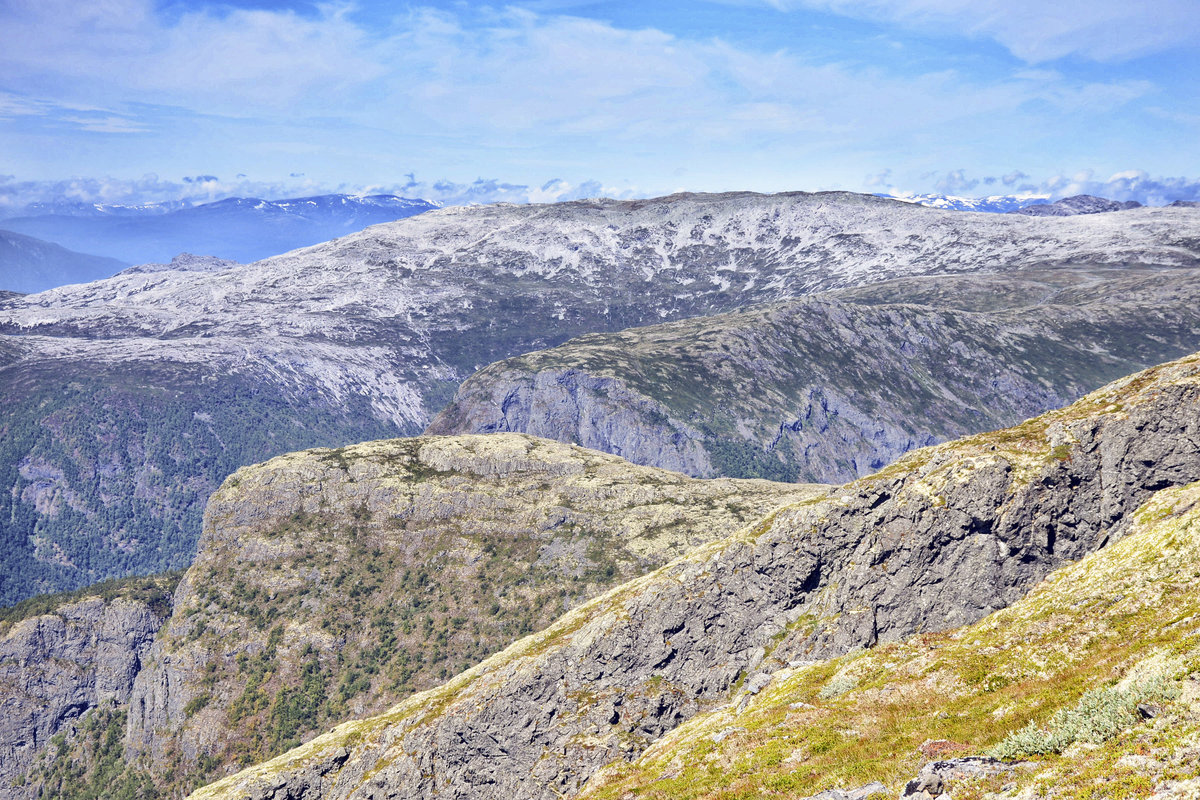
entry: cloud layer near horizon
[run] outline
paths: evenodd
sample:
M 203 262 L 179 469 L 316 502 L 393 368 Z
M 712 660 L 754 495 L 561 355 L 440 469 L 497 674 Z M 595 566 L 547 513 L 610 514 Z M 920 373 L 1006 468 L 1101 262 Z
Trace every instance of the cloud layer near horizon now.
M 19 181 L 10 175 L 0 175 L 0 218 L 16 216 L 35 204 L 69 203 L 123 205 L 183 202 L 194 205 L 236 196 L 276 200 L 331 193 L 358 195 L 385 194 L 435 201 L 447 206 L 497 202 L 546 203 L 597 197 L 631 199 L 650 195 L 588 181 L 575 184 L 558 178 L 537 186 L 481 178 L 464 184 L 448 180 L 422 181 L 411 175 L 402 183 L 367 185 L 327 185 L 299 178 L 280 182 L 262 182 L 239 178 L 226 180 L 210 175 L 186 177 L 176 181 L 148 175 L 132 180 L 112 178 L 79 178 L 56 181 Z M 1026 174 L 1016 172 L 1003 176 L 974 177 L 959 168 L 939 174 L 936 190 L 949 196 L 1009 195 L 1054 200 L 1083 193 L 1118 200 L 1135 200 L 1145 205 L 1165 205 L 1177 200 L 1200 201 L 1200 179 L 1152 176 L 1140 170 L 1129 170 L 1102 179 L 1088 172 L 1055 176 L 1033 183 Z M 879 193 L 912 194 L 892 183 L 886 171 L 865 181 L 870 190 Z

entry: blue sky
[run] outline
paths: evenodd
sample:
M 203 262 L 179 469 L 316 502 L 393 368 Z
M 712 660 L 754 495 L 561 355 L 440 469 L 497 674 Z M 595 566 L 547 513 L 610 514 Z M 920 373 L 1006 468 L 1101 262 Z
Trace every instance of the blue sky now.
M 439 0 L 424 3 L 263 0 L 0 0 L 0 206 L 60 196 L 115 202 L 252 194 L 275 197 L 327 191 L 389 191 L 451 202 L 654 195 L 677 191 L 834 189 L 986 195 L 1022 192 L 1061 196 L 1084 191 L 1152 203 L 1200 197 L 1200 5 L 1192 0 L 663 0 L 595 2 L 541 0 L 496 4 Z

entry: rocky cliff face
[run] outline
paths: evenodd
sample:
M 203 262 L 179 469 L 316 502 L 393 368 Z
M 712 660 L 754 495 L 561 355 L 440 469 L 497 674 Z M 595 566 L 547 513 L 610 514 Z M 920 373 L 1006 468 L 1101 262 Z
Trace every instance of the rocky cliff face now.
M 1120 375 L 1191 352 L 1200 342 L 1200 273 L 1193 270 L 1138 271 L 1062 270 L 1004 275 L 903 279 L 730 314 L 580 338 L 557 348 L 501 361 L 472 376 L 427 430 L 435 434 L 516 431 L 567 441 L 690 474 L 840 482 L 874 472 L 912 449 L 972 433 L 1003 427 L 1062 405 Z
M 1064 264 L 1196 266 L 1200 257 L 1200 216 L 1189 208 L 1141 209 L 1119 214 L 1046 219 L 947 212 L 876 198 L 838 193 L 767 195 L 681 195 L 635 202 L 592 201 L 543 206 L 495 206 L 438 210 L 253 264 L 212 272 L 175 269 L 125 274 L 99 282 L 5 300 L 0 312 L 0 386 L 7 387 L 0 428 L 14 430 L 0 464 L 13 465 L 0 479 L 0 525 L 16 544 L 0 563 L 34 592 L 82 584 L 110 575 L 185 564 L 199 533 L 198 500 L 231 468 L 292 449 L 420 432 L 470 372 L 496 360 L 559 344 L 573 336 L 728 311 L 748 305 L 907 275 L 976 273 Z M 169 444 L 199 436 L 205 458 L 191 459 L 188 448 L 163 453 L 159 436 Z M 66 442 L 74 430 L 84 442 L 116 442 L 116 456 Z M 682 449 L 677 465 L 703 467 L 701 454 Z M 135 412 L 153 394 L 152 427 Z M 109 540 L 94 542 L 99 519 Z M 165 563 L 152 561 L 163 548 L 171 550 Z M 127 403 L 130 384 L 141 397 Z M 34 538 L 34 527 L 54 535 Z
M 790 660 L 830 656 L 925 631 L 961 626 L 1019 599 L 1052 569 L 1121 538 L 1133 522 L 1132 512 L 1156 491 L 1200 479 L 1200 359 L 1198 355 L 1132 376 L 1089 395 L 1071 406 L 1008 429 L 916 452 L 881 473 L 845 486 L 828 498 L 799 503 L 575 609 L 544 632 L 523 640 L 435 690 L 417 695 L 377 717 L 344 725 L 296 750 L 197 792 L 193 799 L 228 798 L 530 797 L 547 798 L 573 793 L 603 765 L 633 758 L 682 722 L 729 699 L 740 684 L 757 692 Z
M 1068 798 L 1098 794 L 1185 798 L 1200 784 L 1195 744 L 1200 733 L 1200 581 L 1200 484 L 1158 490 L 1133 514 L 1123 539 L 1052 573 L 1022 600 L 970 626 L 945 633 L 927 633 L 828 661 L 794 661 L 772 674 L 770 682 L 748 682 L 732 701 L 695 717 L 662 738 L 632 763 L 617 762 L 593 776 L 580 795 L 591 800 L 612 800 L 633 796 L 655 800 L 748 796 L 858 800 L 873 794 L 927 800 L 932 797 Z
M 219 775 L 233 766 L 277 754 L 341 720 L 377 713 L 416 690 L 429 688 L 620 582 L 636 577 L 699 544 L 721 538 L 776 507 L 823 494 L 829 488 L 732 480 L 699 481 L 555 442 L 512 434 L 495 436 L 422 437 L 289 454 L 236 472 L 210 500 L 199 556 L 178 587 L 173 614 L 145 659 L 129 699 L 127 743 L 130 759 L 157 775 Z
M 72 734 L 75 722 L 101 703 L 126 703 L 154 638 L 169 610 L 169 596 L 159 582 L 138 581 L 134 591 L 116 591 L 110 597 L 90 596 L 62 603 L 49 612 L 4 624 L 0 644 L 0 784 L 7 798 L 34 797 L 34 788 L 22 789 L 13 783 L 30 768 L 56 734 Z

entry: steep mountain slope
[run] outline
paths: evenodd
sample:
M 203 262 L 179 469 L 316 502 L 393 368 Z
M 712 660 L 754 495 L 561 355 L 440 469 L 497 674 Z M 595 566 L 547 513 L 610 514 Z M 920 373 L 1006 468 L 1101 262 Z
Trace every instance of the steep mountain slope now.
M 24 293 L 34 292 L 54 286 L 90 281 L 114 275 L 129 264 L 116 259 L 76 252 L 50 242 L 16 233 L 0 231 L 0 289 Z
M 801 797 L 827 790 L 851 790 L 880 781 L 879 794 L 901 795 L 909 778 L 937 770 L 937 759 L 991 752 L 1009 759 L 1042 757 L 1020 769 L 998 769 L 948 787 L 959 797 L 996 792 L 1004 798 L 1187 797 L 1200 787 L 1200 623 L 1200 482 L 1158 491 L 1134 514 L 1125 539 L 1056 572 L 1015 605 L 950 634 L 929 634 L 826 662 L 797 662 L 778 671 L 760 692 L 696 717 L 662 738 L 630 765 L 620 764 L 593 777 L 580 796 L 588 798 L 640 797 L 656 800 L 739 796 Z
M 915 452 L 881 473 L 846 485 L 831 495 L 780 510 L 729 539 L 705 545 L 655 572 L 614 589 L 435 690 L 416 695 L 379 716 L 345 724 L 299 748 L 198 791 L 193 800 L 420 797 L 470 798 L 549 798 L 572 794 L 607 763 L 634 760 L 663 735 L 689 719 L 729 701 L 739 688 L 760 692 L 789 662 L 844 654 L 858 647 L 901 641 L 915 632 L 945 630 L 971 623 L 1020 599 L 1052 570 L 1124 537 L 1136 520 L 1133 512 L 1156 492 L 1200 479 L 1200 353 L 1111 384 L 1068 407 L 1005 430 Z
M 131 263 L 165 262 L 181 252 L 202 253 L 245 263 L 325 241 L 380 223 L 406 218 L 439 207 L 436 203 L 387 195 L 364 196 L 324 195 L 273 201 L 250 198 L 230 198 L 214 202 L 178 208 L 160 205 L 140 207 L 84 206 L 49 207 L 40 213 L 0 220 L 0 228 Z M 41 291 L 64 284 L 103 279 L 116 272 L 111 269 L 78 274 L 73 280 L 62 281 L 49 274 L 23 291 Z
M 1194 351 L 1200 344 L 1200 270 L 1064 270 L 902 279 L 729 314 L 579 338 L 552 350 L 531 353 L 491 365 L 464 382 L 452 403 L 426 429 L 434 434 L 516 431 L 567 441 L 689 474 L 841 482 L 875 471 L 909 450 L 966 434 L 1003 427 L 1068 402 L 1120 375 Z
M 5 403 L 0 415 L 0 498 L 0 604 L 10 604 L 35 594 L 88 585 L 109 577 L 185 568 L 192 560 L 205 502 L 226 475 L 247 463 L 300 448 L 396 435 L 398 429 L 374 419 L 367 397 L 282 396 L 264 391 L 263 383 L 205 362 L 199 347 L 178 361 L 154 359 L 108 361 L 99 352 L 73 357 L 68 349 L 56 358 L 25 360 L 0 343 L 0 383 Z M 245 360 L 255 343 L 245 341 Z M 50 340 L 49 345 L 70 344 L 70 340 Z
M 170 609 L 170 597 L 179 576 L 147 579 L 133 579 L 98 587 L 82 596 L 41 598 L 26 608 L 7 609 L 0 621 L 0 739 L 0 785 L 11 798 L 11 786 L 20 779 L 55 736 L 69 729 L 89 710 L 104 703 L 127 703 L 137 673 Z
M 27 431 L 20 440 L 5 436 L 7 473 L 0 482 L 0 533 L 7 541 L 0 579 L 8 603 L 29 591 L 78 586 L 110 575 L 180 566 L 194 547 L 199 515 L 172 521 L 214 485 L 210 473 L 293 449 L 420 432 L 468 374 L 491 361 L 559 344 L 573 336 L 734 309 L 827 288 L 871 283 L 900 275 L 980 272 L 1065 264 L 1195 266 L 1200 262 L 1200 216 L 1193 208 L 1141 209 L 1117 215 L 1045 219 L 947 212 L 869 197 L 834 193 L 811 195 L 687 195 L 635 202 L 593 201 L 544 206 L 491 206 L 434 211 L 265 261 L 212 273 L 174 270 L 124 274 L 105 281 L 7 300 L 0 309 L 0 429 Z M 107 418 L 93 398 L 124 397 L 129 385 L 159 397 L 152 426 L 123 413 Z M 66 441 L 57 418 L 87 420 L 86 438 L 123 443 L 104 454 Z M 144 460 L 138 455 L 205 434 L 209 422 L 216 433 L 194 464 L 186 452 Z M 163 476 L 130 507 L 101 486 L 108 480 L 140 488 L 157 472 Z M 241 428 L 254 418 L 253 436 L 243 442 L 220 433 Z M 93 498 L 76 504 L 49 502 L 51 496 Z M 11 563 L 38 581 L 17 583 Z
M 107 714 L 126 720 L 125 753 L 143 768 L 123 780 L 176 793 L 238 765 L 271 756 L 348 717 L 377 712 L 417 689 L 426 689 L 611 586 L 658 566 L 692 546 L 722 537 L 780 505 L 816 496 L 829 488 L 731 480 L 699 481 L 565 445 L 518 435 L 395 440 L 290 454 L 234 473 L 210 501 L 201 551 L 175 594 L 173 612 L 151 647 L 147 643 L 114 708 L 96 708 L 84 727 Z M 47 743 L 22 719 L 15 729 L 0 720 L 0 739 L 25 740 L 30 751 Z M 30 796 L 77 757 L 57 758 L 26 780 Z M 79 701 L 76 715 L 99 705 L 97 701 Z

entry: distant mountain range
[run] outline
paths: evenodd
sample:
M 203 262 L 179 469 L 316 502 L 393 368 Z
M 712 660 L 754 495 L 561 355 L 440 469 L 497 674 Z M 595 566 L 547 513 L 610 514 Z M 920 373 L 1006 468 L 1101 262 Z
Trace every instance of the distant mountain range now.
M 1014 195 L 1000 195 L 978 198 L 972 198 L 937 194 L 879 193 L 875 196 L 899 200 L 929 207 L 949 210 L 991 213 L 1013 213 L 1031 216 L 1070 216 L 1128 210 L 1143 207 L 1138 201 L 1117 201 L 1091 195 L 1078 195 L 1064 198 L 1051 202 L 1048 196 Z M 1193 207 L 1197 204 L 1193 201 L 1179 200 L 1169 204 L 1173 207 Z
M 183 252 L 246 263 L 344 236 L 372 225 L 394 221 L 440 207 L 437 202 L 386 195 L 357 196 L 332 194 L 272 201 L 253 198 L 232 198 L 201 204 L 178 201 L 133 205 L 63 202 L 31 204 L 0 220 L 0 230 L 35 238 L 44 256 L 32 258 L 33 240 L 24 244 L 25 257 L 14 256 L 15 248 L 0 249 L 0 290 L 32 293 L 63 285 L 102 279 L 131 264 L 166 264 Z M 1050 202 L 1047 196 L 1007 195 L 973 198 L 934 194 L 878 194 L 882 197 L 945 210 L 1049 216 L 1068 216 L 1129 209 L 1139 205 L 1083 195 Z M 63 252 L 51 250 L 57 244 Z
M 87 282 L 113 275 L 128 265 L 120 260 L 73 251 L 59 245 L 26 235 L 0 230 L 0 289 L 24 293 L 36 292 L 54 286 Z
M 1116 201 L 1089 195 L 1078 195 L 1061 199 L 1053 203 L 1028 205 L 1008 212 L 1032 216 L 1071 216 L 1129 210 L 1142 207 L 1142 204 L 1136 201 Z
M 1049 196 L 1011 195 L 999 195 L 977 198 L 935 194 L 887 193 L 877 193 L 878 196 L 945 210 L 982 212 L 989 213 L 1007 213 L 1033 205 L 1049 203 Z
M 0 254 L 0 289 L 34 292 L 65 284 L 106 278 L 126 265 L 153 262 L 166 263 L 181 252 L 196 253 L 245 263 L 343 236 L 375 224 L 398 220 L 439 207 L 435 202 L 387 195 L 354 196 L 335 194 L 273 201 L 250 198 L 231 198 L 195 206 L 167 203 L 130 206 L 71 203 L 42 204 L 26 207 L 22 215 L 0 220 L 0 228 L 95 256 L 77 258 L 60 269 L 32 273 L 19 261 L 10 261 Z M 87 259 L 97 256 L 116 261 L 105 265 Z

